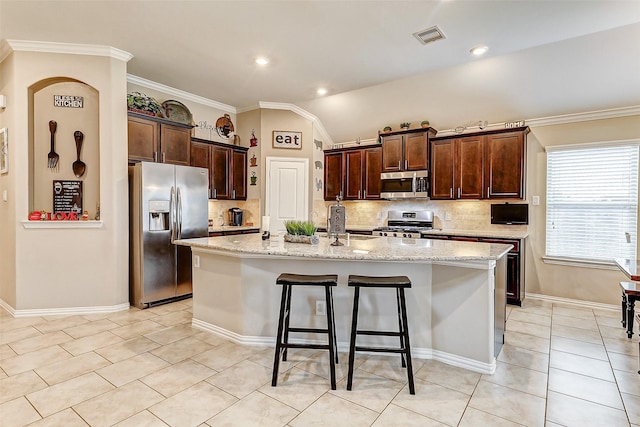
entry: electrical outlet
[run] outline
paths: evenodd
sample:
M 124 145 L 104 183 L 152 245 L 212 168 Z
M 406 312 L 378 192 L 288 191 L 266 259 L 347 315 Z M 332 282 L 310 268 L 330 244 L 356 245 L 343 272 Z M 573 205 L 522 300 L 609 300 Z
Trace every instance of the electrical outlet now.
M 450 221 L 452 220 L 452 216 L 451 212 L 446 212 L 445 215 L 445 219 L 446 221 Z
M 193 267 L 195 268 L 199 268 L 200 266 L 200 259 L 199 255 L 194 255 L 193 258 Z
M 532 203 L 535 207 L 536 206 L 540 204 L 540 196 L 533 196 L 532 199 Z
M 322 316 L 326 315 L 326 308 L 325 301 L 323 300 L 317 300 L 315 301 L 316 309 L 316 315 L 318 316 Z

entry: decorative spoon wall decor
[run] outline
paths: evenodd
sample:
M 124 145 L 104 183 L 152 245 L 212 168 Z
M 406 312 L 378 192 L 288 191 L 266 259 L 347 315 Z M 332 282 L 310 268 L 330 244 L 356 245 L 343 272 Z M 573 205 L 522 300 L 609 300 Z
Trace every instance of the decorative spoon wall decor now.
M 77 177 L 81 177 L 85 173 L 86 167 L 85 163 L 80 160 L 80 156 L 84 135 L 81 131 L 74 131 L 74 137 L 76 146 L 77 154 L 77 160 L 73 162 L 72 168 L 74 173 Z

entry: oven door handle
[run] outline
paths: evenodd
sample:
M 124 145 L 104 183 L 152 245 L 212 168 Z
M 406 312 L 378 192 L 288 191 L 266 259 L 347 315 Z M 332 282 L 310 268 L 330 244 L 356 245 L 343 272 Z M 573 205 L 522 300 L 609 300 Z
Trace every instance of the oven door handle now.
M 414 171 L 412 181 L 412 192 L 415 194 L 417 190 L 417 175 Z

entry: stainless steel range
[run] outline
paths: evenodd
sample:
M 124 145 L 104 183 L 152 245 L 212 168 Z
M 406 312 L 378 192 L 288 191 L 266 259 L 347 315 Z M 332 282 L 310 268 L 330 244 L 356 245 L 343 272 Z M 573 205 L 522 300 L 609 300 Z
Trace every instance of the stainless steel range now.
M 421 231 L 430 230 L 433 228 L 433 212 L 424 210 L 422 211 L 400 211 L 392 210 L 388 211 L 387 226 L 383 227 L 374 228 L 373 233 L 374 236 L 399 237 L 408 238 L 421 238 Z

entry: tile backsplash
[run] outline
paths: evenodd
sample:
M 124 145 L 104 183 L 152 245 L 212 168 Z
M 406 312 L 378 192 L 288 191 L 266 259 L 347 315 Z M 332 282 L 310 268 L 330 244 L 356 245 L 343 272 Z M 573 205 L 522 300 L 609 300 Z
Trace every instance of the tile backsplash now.
M 487 200 L 426 201 L 406 200 L 408 201 L 346 201 L 341 203 L 346 207 L 347 221 L 347 226 L 381 226 L 386 225 L 387 210 L 430 210 L 434 212 L 434 228 L 446 230 L 490 230 L 495 231 L 514 230 L 527 230 L 527 225 L 495 225 L 490 223 L 490 204 L 501 203 L 505 201 Z M 314 201 L 312 218 L 320 226 L 326 225 L 328 207 L 336 202 Z M 525 203 L 522 201 L 508 201 L 514 203 Z

